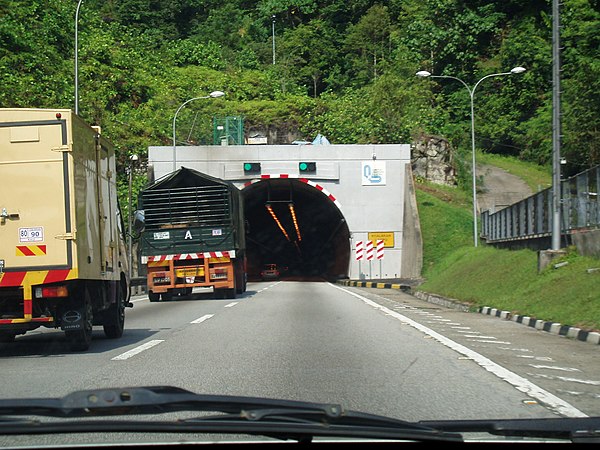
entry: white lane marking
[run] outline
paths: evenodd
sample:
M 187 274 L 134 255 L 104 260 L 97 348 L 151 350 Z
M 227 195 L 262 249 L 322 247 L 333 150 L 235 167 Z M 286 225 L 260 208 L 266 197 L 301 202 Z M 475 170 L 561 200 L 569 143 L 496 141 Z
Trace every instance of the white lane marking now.
M 539 369 L 549 369 L 562 371 L 571 372 L 581 372 L 579 369 L 575 368 L 552 366 L 541 365 L 529 364 L 531 367 Z
M 519 358 L 530 359 L 534 359 L 538 361 L 554 362 L 553 358 L 549 357 L 540 357 L 532 355 L 517 355 L 515 356 Z
M 436 340 L 451 349 L 461 354 L 470 358 L 483 368 L 503 380 L 514 386 L 517 390 L 526 394 L 560 414 L 567 417 L 588 417 L 587 415 L 562 399 L 532 383 L 528 380 L 516 374 L 501 366 L 480 354 L 448 338 L 413 320 L 396 312 L 392 311 L 385 307 L 356 293 L 339 286 L 329 283 L 330 286 L 347 293 L 361 300 L 374 308 L 388 313 L 395 318 L 409 325 Z
M 232 307 L 238 304 L 238 302 L 233 302 L 231 303 L 230 303 L 224 306 L 226 308 Z
M 282 282 L 280 281 L 278 281 L 265 287 L 257 291 L 257 292 L 261 292 L 273 287 Z
M 496 340 L 497 338 L 493 336 L 484 336 L 477 334 L 472 334 L 468 335 L 464 335 L 464 337 L 469 338 L 485 339 Z
M 133 349 L 123 353 L 111 359 L 112 360 L 126 360 L 142 352 L 159 344 L 165 340 L 152 340 Z
M 214 316 L 213 314 L 207 314 L 189 323 L 194 324 L 201 323 L 210 318 Z
M 585 385 L 600 386 L 600 381 L 594 380 L 585 380 L 568 377 L 556 376 L 546 375 L 537 373 L 539 374 L 527 374 L 533 377 L 554 380 L 558 380 L 567 382 L 585 384 Z

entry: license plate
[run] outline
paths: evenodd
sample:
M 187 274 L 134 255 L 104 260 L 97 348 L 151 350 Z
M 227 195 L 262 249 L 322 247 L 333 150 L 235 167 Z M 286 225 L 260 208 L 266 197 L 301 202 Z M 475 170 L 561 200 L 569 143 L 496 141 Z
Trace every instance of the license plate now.
M 204 275 L 204 269 L 205 268 L 201 267 L 199 268 L 195 268 L 177 269 L 176 272 L 176 276 L 179 278 L 189 277 L 202 276 Z

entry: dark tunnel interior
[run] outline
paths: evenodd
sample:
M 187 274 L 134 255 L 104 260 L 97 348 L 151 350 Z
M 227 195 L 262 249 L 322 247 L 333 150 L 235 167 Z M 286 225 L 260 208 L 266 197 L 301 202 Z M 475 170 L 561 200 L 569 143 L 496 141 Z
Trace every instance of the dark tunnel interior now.
M 350 257 L 350 233 L 342 213 L 332 200 L 318 189 L 297 179 L 268 179 L 253 183 L 242 190 L 246 228 L 246 249 L 249 280 L 260 279 L 260 272 L 264 264 L 278 264 L 282 279 L 309 280 L 319 279 L 326 280 L 333 280 L 347 277 Z

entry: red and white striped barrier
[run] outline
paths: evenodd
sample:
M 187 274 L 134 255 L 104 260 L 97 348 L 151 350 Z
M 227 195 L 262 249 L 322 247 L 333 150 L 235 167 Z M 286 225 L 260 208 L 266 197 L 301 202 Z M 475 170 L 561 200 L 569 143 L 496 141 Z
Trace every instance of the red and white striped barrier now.
M 367 241 L 366 244 L 366 259 L 369 261 L 373 260 L 374 256 L 374 254 L 373 241 Z
M 359 261 L 363 259 L 364 255 L 364 248 L 363 241 L 357 241 L 355 245 L 356 256 L 356 260 Z
M 382 240 L 377 240 L 376 249 L 376 258 L 379 260 L 383 259 L 384 255 L 384 241 Z
M 146 264 L 149 262 L 158 262 L 174 260 L 185 260 L 205 258 L 220 258 L 222 257 L 235 258 L 235 249 L 230 251 L 214 252 L 193 253 L 181 254 L 161 255 L 153 256 L 142 256 L 142 263 Z

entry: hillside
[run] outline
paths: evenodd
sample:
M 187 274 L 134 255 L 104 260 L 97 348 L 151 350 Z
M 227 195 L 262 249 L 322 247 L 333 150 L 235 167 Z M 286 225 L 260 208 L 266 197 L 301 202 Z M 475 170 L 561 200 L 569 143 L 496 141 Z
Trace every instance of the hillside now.
M 119 165 L 118 176 L 123 204 L 127 193 L 126 168 L 131 154 L 139 155 L 142 163 L 134 175 L 134 194 L 143 182 L 147 146 L 171 144 L 174 112 L 186 101 L 221 89 L 226 95 L 221 99 L 191 102 L 177 116 L 177 144 L 212 143 L 213 117 L 242 116 L 247 130 L 265 129 L 285 142 L 287 135 L 312 140 L 319 132 L 335 144 L 410 143 L 422 133 L 446 137 L 458 152 L 468 154 L 471 146 L 469 96 L 463 85 L 455 80 L 416 77 L 415 72 L 425 70 L 437 76 L 456 77 L 471 86 L 491 74 L 505 74 L 517 65 L 526 68 L 524 73 L 487 79 L 478 87 L 475 102 L 477 148 L 489 154 L 509 155 L 548 166 L 552 150 L 552 21 L 550 0 L 409 0 L 344 2 L 340 0 L 256 1 L 123 0 L 119 1 L 7 0 L 0 2 L 0 104 L 4 107 L 74 108 L 74 67 L 77 67 L 80 116 L 98 126 L 117 145 Z M 566 0 L 561 3 L 562 120 L 563 154 L 567 159 L 566 173 L 573 174 L 600 161 L 600 67 L 598 60 L 600 12 L 596 0 Z M 78 30 L 77 62 L 74 30 Z M 76 4 L 82 7 L 76 23 Z
M 444 188 L 427 183 L 417 184 L 417 197 L 424 243 L 424 282 L 417 289 L 468 303 L 475 307 L 486 306 L 549 321 L 596 331 L 600 330 L 600 271 L 587 271 L 600 267 L 600 260 L 578 255 L 575 248 L 569 248 L 566 257 L 556 261 L 569 263 L 556 269 L 554 263 L 539 274 L 537 268 L 537 252 L 532 250 L 500 250 L 482 243 L 475 249 L 472 238 L 473 226 L 470 199 L 458 189 Z M 496 177 L 489 175 L 506 171 L 497 166 L 490 165 L 483 172 L 483 183 L 487 188 L 489 198 L 503 198 L 501 189 L 515 190 L 539 179 L 540 168 L 511 160 L 498 162 L 503 166 L 518 165 L 515 171 L 522 173 L 527 180 L 509 177 L 515 183 L 507 187 L 505 182 L 495 183 Z

